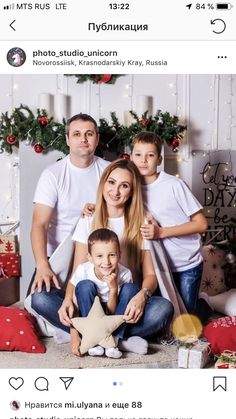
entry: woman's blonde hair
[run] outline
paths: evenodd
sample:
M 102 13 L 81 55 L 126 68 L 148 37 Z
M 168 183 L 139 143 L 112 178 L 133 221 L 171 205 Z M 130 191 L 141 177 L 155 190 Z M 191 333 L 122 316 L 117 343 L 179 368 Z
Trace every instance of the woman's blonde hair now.
M 141 187 L 141 176 L 136 166 L 129 160 L 120 159 L 109 164 L 102 175 L 97 192 L 96 205 L 94 217 L 92 226 L 92 230 L 109 227 L 108 224 L 108 213 L 106 203 L 103 196 L 104 185 L 112 172 L 117 168 L 129 171 L 132 175 L 131 195 L 125 204 L 124 213 L 124 228 L 123 239 L 126 256 L 125 257 L 129 268 L 134 271 L 141 262 L 141 257 L 142 237 L 140 231 L 141 224 L 143 224 L 145 216 L 145 212 L 143 203 Z

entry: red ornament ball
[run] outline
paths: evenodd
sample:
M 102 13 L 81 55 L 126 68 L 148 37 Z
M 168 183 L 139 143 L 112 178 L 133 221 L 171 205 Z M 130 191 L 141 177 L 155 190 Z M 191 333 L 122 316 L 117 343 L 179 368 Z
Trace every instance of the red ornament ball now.
M 105 74 L 101 76 L 103 77 L 96 82 L 98 83 L 108 83 L 111 79 L 112 75 L 110 74 Z
M 16 139 L 13 135 L 8 135 L 6 138 L 7 143 L 11 145 L 12 145 L 16 144 L 17 140 Z
M 37 153 L 41 153 L 43 150 L 43 146 L 40 144 L 38 143 L 34 145 L 34 151 Z
M 171 145 L 173 148 L 177 148 L 180 144 L 180 142 L 177 138 L 173 138 Z
M 48 118 L 43 116 L 38 119 L 39 122 L 42 126 L 47 125 L 48 121 Z
M 130 155 L 128 153 L 124 153 L 122 154 L 121 154 L 120 158 L 126 160 L 130 160 Z
M 140 125 L 145 126 L 149 125 L 148 124 L 148 120 L 144 118 L 140 120 Z

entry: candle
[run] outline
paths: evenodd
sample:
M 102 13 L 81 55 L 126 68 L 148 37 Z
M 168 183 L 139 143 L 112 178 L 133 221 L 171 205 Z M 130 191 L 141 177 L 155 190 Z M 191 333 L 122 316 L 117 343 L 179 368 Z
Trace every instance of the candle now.
M 47 93 L 40 93 L 38 99 L 38 106 L 40 110 L 45 109 L 49 117 L 52 116 L 52 95 Z
M 133 117 L 130 113 L 129 111 L 124 111 L 124 126 L 128 127 L 129 126 L 134 122 L 134 118 Z
M 138 116 L 142 116 L 143 113 L 147 111 L 148 111 L 148 115 L 152 115 L 152 108 L 153 98 L 150 96 L 142 95 L 138 95 L 136 98 L 136 114 L 137 112 Z
M 61 93 L 57 93 L 54 97 L 54 118 L 56 121 L 61 123 L 64 117 L 66 120 L 68 117 L 68 97 L 65 95 Z

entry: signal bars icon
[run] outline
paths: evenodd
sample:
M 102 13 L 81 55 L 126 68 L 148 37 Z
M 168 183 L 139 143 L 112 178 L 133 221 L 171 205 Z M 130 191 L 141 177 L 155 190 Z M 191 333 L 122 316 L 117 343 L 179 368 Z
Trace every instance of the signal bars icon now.
M 4 6 L 3 7 L 4 10 L 9 10 L 12 9 L 10 10 L 14 9 L 14 3 L 12 3 L 12 4 Z

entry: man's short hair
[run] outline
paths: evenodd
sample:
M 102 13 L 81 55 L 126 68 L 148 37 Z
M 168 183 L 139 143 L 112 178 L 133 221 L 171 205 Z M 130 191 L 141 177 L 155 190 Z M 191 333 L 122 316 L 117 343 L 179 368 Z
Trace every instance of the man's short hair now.
M 118 247 L 119 253 L 120 251 L 120 245 L 119 240 L 117 234 L 113 231 L 109 229 L 105 228 L 100 228 L 95 230 L 89 235 L 88 240 L 88 251 L 91 255 L 92 246 L 95 245 L 93 244 L 99 241 L 104 242 L 112 242 L 112 241 L 116 243 Z
M 160 137 L 155 133 L 150 131 L 141 131 L 141 132 L 135 135 L 132 141 L 131 146 L 131 152 L 133 152 L 133 150 L 134 146 L 138 143 L 154 144 L 156 147 L 158 155 L 159 156 L 161 155 L 162 147 L 162 141 Z
M 97 123 L 94 118 L 93 119 L 90 115 L 82 113 L 78 113 L 80 114 L 77 114 L 68 119 L 66 125 L 66 134 L 69 135 L 70 124 L 74 121 L 78 121 L 79 120 L 92 122 L 96 131 L 97 134 L 99 132 Z

